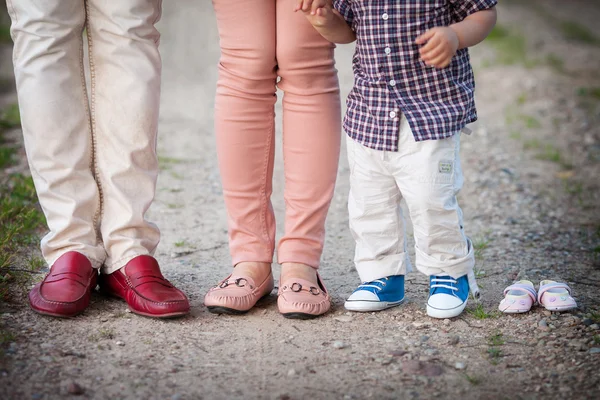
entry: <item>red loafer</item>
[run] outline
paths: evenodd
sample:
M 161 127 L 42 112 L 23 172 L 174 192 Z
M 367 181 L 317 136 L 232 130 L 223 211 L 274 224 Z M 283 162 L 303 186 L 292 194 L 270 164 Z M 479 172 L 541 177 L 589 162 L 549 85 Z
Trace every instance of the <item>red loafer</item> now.
M 125 274 L 120 271 L 116 271 L 111 274 L 101 274 L 99 280 L 100 289 L 104 293 L 124 299 L 132 312 L 144 316 L 158 318 L 169 318 L 182 316 L 188 314 L 190 309 L 189 302 L 185 294 L 168 282 L 161 273 L 158 262 L 151 256 L 142 255 L 134 258 L 126 264 L 123 270 Z
M 92 291 L 96 286 L 98 271 L 93 268 L 87 257 L 75 251 L 71 251 L 64 254 L 57 259 L 42 282 L 38 283 L 29 293 L 29 300 L 31 308 L 38 313 L 58 317 L 72 317 L 84 311 L 89 304 Z

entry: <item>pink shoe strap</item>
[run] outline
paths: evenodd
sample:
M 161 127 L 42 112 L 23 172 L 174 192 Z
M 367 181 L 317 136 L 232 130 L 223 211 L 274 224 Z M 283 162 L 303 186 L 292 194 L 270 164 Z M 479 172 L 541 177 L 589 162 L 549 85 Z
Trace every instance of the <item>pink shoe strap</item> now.
M 570 296 L 571 294 L 571 290 L 569 286 L 567 284 L 563 283 L 550 283 L 545 285 L 541 286 L 537 296 L 538 302 L 542 303 L 541 302 L 542 297 L 544 293 L 545 293 L 550 289 L 565 289 Z
M 534 288 L 528 285 L 516 283 L 505 288 L 504 292 L 504 296 L 506 296 L 508 292 L 512 290 L 525 292 L 532 300 L 534 304 L 536 302 L 537 294 Z

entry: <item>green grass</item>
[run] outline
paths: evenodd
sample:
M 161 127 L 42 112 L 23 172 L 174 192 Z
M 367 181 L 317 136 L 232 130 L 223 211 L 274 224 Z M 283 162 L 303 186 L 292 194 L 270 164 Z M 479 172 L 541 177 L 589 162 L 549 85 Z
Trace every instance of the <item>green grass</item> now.
M 521 105 L 525 104 L 527 100 L 526 93 L 521 93 L 517 98 L 517 104 Z
M 524 140 L 523 146 L 524 150 L 537 149 L 541 147 L 542 147 L 542 145 L 539 139 L 535 138 L 533 139 L 529 139 L 525 141 Z
M 475 237 L 472 242 L 474 253 L 476 259 L 482 259 L 484 250 L 488 248 L 490 243 L 490 239 L 486 237 Z
M 543 152 L 538 154 L 535 158 L 542 160 L 549 161 L 557 163 L 561 163 L 562 158 L 559 150 L 550 144 L 548 144 L 543 147 Z
M 0 329 L 0 346 L 7 344 L 14 341 L 16 339 L 15 338 L 14 334 L 10 332 L 3 329 Z
M 518 117 L 524 124 L 526 128 L 531 129 L 538 129 L 542 126 L 538 119 L 530 115 L 522 114 L 521 113 Z
M 0 147 L 0 169 L 3 169 L 8 167 L 14 164 L 16 151 L 14 148 L 10 147 Z
M 172 165 L 179 164 L 183 162 L 183 160 L 171 157 L 166 157 L 160 156 L 158 157 L 159 167 L 161 169 L 167 169 L 171 167 Z
M 0 23 L 0 43 L 9 43 L 12 41 L 10 33 L 10 26 Z
M 491 346 L 500 346 L 504 344 L 505 342 L 503 338 L 503 334 L 500 332 L 498 332 L 488 337 L 488 344 Z
M 564 62 L 564 60 L 560 58 L 560 57 L 553 53 L 551 53 L 546 56 L 546 63 L 555 71 L 559 73 L 565 73 Z
M 467 374 L 464 374 L 465 377 L 468 382 L 472 385 L 476 386 L 480 384 L 481 383 L 481 379 L 475 376 L 471 376 Z
M 502 351 L 496 347 L 491 347 L 487 350 L 490 361 L 493 365 L 494 365 L 498 364 L 502 356 Z
M 181 248 L 179 247 L 184 247 L 186 245 L 186 241 L 184 240 L 180 240 L 182 241 L 175 242 L 174 245 L 176 247 Z
M 525 37 L 520 34 L 515 33 L 500 25 L 496 25 L 486 39 L 486 42 L 490 43 L 495 48 L 496 52 L 497 62 L 504 65 L 523 64 L 528 64 L 529 61 L 527 57 Z
M 512 130 L 509 135 L 510 138 L 516 140 L 518 140 L 522 139 L 522 135 L 520 131 L 514 130 Z
M 598 100 L 600 100 L 600 87 L 591 87 L 589 88 L 581 87 L 576 89 L 576 93 L 578 96 L 592 98 Z
M 594 335 L 593 339 L 595 344 L 600 344 L 600 335 Z
M 504 345 L 505 341 L 501 332 L 498 332 L 488 337 L 488 345 L 490 346 L 487 351 L 489 358 L 491 363 L 495 365 L 500 361 L 500 359 L 503 355 L 502 350 L 497 347 Z
M 481 320 L 489 319 L 498 318 L 500 314 L 496 311 L 490 312 L 489 313 L 486 311 L 481 303 L 479 303 L 473 308 L 467 309 L 467 313 L 472 316 L 476 319 Z
M 588 44 L 599 44 L 600 40 L 586 27 L 576 22 L 572 21 L 567 21 L 561 23 L 559 27 L 564 37 L 568 40 L 570 40 Z
M 0 128 L 9 129 L 16 128 L 20 126 L 21 122 L 18 104 L 12 104 L 0 113 Z
M 41 260 L 30 259 L 26 266 L 17 265 L 18 257 L 23 256 L 22 252 L 38 242 L 37 228 L 45 224 L 45 218 L 38 208 L 36 195 L 31 178 L 16 174 L 7 178 L 4 182 L 0 182 L 0 234 L 0 300 L 7 301 L 10 297 L 10 285 L 15 283 L 22 285 L 26 283 L 32 273 L 36 272 L 45 265 Z

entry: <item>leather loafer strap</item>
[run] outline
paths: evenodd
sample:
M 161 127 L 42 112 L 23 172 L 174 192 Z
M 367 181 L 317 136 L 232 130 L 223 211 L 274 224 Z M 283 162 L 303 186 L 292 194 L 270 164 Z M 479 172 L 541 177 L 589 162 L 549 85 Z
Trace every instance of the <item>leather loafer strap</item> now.
M 174 287 L 161 275 L 163 274 L 148 271 L 146 272 L 140 272 L 128 277 L 133 287 L 135 288 L 147 283 L 158 283 L 163 285 L 167 287 Z
M 65 272 L 61 273 L 54 274 L 50 273 L 43 281 L 45 283 L 51 283 L 60 281 L 65 280 L 69 280 L 74 281 L 85 287 L 87 284 L 84 277 L 76 273 L 72 272 Z

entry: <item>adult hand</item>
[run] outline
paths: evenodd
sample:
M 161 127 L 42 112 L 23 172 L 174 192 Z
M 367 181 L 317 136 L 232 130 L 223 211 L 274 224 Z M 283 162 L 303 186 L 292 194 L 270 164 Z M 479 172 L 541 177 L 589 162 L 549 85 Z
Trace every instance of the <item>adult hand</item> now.
M 439 68 L 444 68 L 449 65 L 459 46 L 459 38 L 455 31 L 449 27 L 437 27 L 429 30 L 417 38 L 415 43 L 422 46 L 419 51 L 421 58 L 427 65 Z

